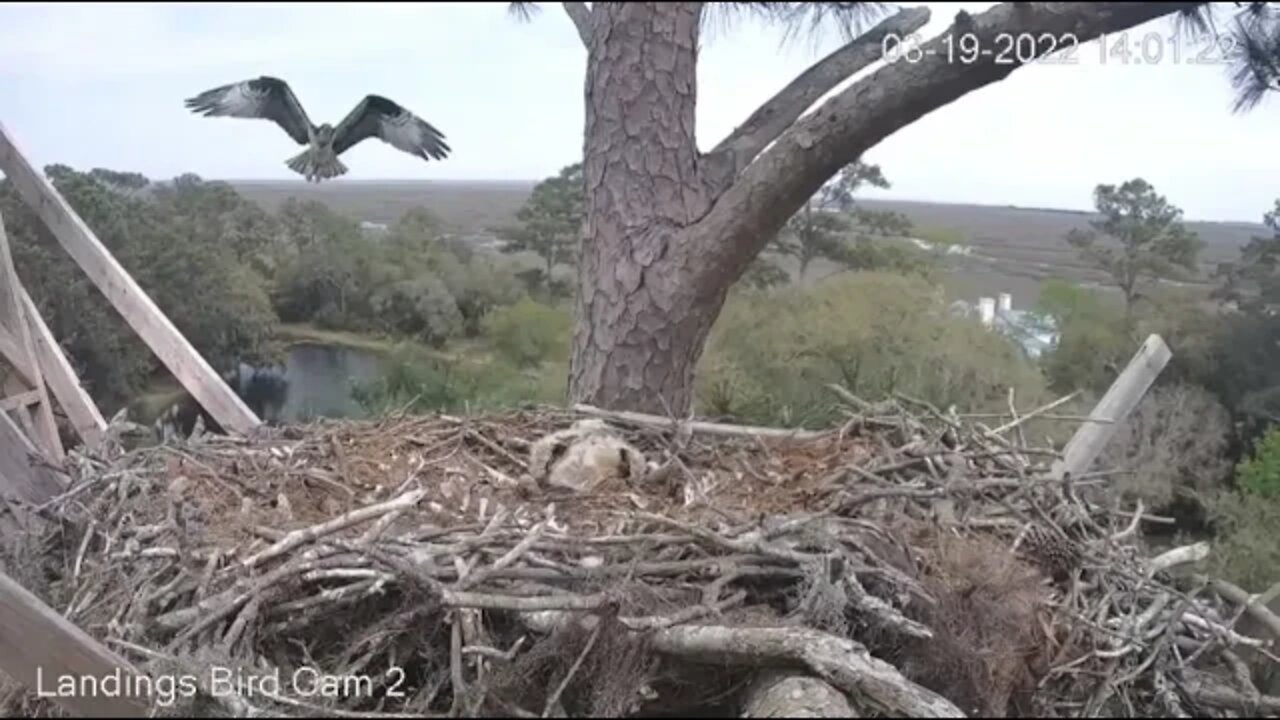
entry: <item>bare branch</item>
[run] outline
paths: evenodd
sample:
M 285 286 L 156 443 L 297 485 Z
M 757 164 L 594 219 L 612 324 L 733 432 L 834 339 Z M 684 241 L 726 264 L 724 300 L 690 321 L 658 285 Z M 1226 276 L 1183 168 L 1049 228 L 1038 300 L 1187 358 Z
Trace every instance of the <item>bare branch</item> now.
M 1280 618 L 1270 611 L 1268 605 L 1280 592 L 1280 583 L 1275 584 L 1267 591 L 1257 596 L 1252 596 L 1246 591 L 1231 583 L 1221 579 L 1196 576 L 1197 582 L 1205 582 L 1223 599 L 1241 606 L 1253 619 L 1268 630 L 1276 639 L 1280 641 Z
M 864 647 L 854 641 L 806 628 L 794 627 L 760 628 L 686 625 L 659 631 L 650 638 L 653 647 L 661 653 L 690 657 L 704 657 L 722 665 L 745 663 L 760 666 L 798 665 L 806 667 L 818 677 L 852 697 L 863 699 L 876 709 L 895 715 L 910 717 L 965 717 L 964 713 L 946 698 L 908 680 L 894 666 L 870 655 Z
M 584 44 L 588 46 L 591 35 L 591 27 L 590 20 L 591 10 L 582 2 L 563 2 L 562 4 L 566 13 L 574 23 Z
M 707 277 L 697 277 L 695 287 L 723 287 L 741 273 L 794 212 L 838 170 L 899 129 L 977 89 L 1002 80 L 1019 67 L 1017 60 L 997 61 L 997 52 L 965 63 L 947 53 L 946 36 L 972 35 L 981 48 L 997 48 L 997 35 L 1043 37 L 1046 32 L 1059 38 L 1068 33 L 1081 43 L 1195 6 L 1201 3 L 1016 3 L 1003 3 L 977 16 L 965 16 L 963 29 L 955 26 L 920 47 L 925 52 L 917 61 L 899 60 L 856 82 L 791 127 L 718 198 L 710 211 L 699 222 L 720 231 L 700 234 L 705 245 L 687 250 L 705 256 L 700 264 Z M 1050 43 L 1037 43 L 1037 54 L 1051 51 Z
M 1183 690 L 1189 699 L 1201 705 L 1218 708 L 1232 709 L 1250 714 L 1273 714 L 1280 713 L 1280 698 L 1264 695 L 1256 697 L 1247 697 L 1229 688 L 1198 677 L 1183 684 Z
M 923 7 L 903 9 L 814 64 L 761 106 L 739 127 L 712 150 L 711 155 L 732 154 L 735 172 L 750 163 L 766 146 L 780 135 L 820 98 L 842 82 L 882 57 L 882 45 L 887 35 L 894 34 L 904 37 L 924 26 L 930 18 L 930 11 Z

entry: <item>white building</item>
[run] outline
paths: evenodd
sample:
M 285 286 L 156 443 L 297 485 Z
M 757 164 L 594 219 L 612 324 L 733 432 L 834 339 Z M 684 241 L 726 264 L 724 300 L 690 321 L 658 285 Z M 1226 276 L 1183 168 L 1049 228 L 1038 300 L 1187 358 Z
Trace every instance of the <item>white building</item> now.
M 1036 359 L 1056 345 L 1059 336 L 1054 319 L 1024 310 L 1013 309 L 1011 293 L 999 293 L 997 297 L 980 297 L 976 306 L 963 301 L 957 301 L 950 306 L 953 314 L 968 317 L 976 316 L 983 325 L 1009 337 L 1019 344 L 1029 358 Z

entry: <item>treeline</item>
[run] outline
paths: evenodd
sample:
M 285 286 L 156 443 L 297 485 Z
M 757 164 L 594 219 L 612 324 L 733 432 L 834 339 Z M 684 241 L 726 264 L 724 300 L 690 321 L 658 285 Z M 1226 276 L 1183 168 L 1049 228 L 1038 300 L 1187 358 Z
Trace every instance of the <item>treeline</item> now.
M 138 174 L 98 169 L 85 173 L 56 165 L 45 169 L 50 179 L 97 235 L 191 342 L 217 368 L 237 358 L 256 363 L 281 360 L 280 323 L 310 323 L 323 328 L 394 336 L 437 347 L 451 338 L 481 335 L 487 314 L 524 298 L 528 292 L 512 263 L 447 239 L 437 218 L 421 208 L 407 213 L 384 236 L 368 238 L 354 219 L 338 215 L 321 203 L 290 201 L 271 214 L 227 184 L 185 175 L 166 182 L 153 182 Z M 106 412 L 125 404 L 147 385 L 160 368 L 156 359 L 19 198 L 7 180 L 0 182 L 0 203 L 18 273 L 93 396 Z

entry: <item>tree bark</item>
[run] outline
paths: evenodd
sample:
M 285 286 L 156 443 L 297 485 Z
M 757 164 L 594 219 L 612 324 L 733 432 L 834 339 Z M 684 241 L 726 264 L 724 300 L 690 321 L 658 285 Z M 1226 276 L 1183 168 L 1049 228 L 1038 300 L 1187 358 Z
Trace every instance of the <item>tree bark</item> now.
M 589 34 L 584 155 L 584 178 L 587 206 L 586 235 L 582 246 L 570 386 L 573 401 L 661 414 L 690 407 L 693 371 L 727 288 L 701 287 L 693 281 L 699 259 L 690 255 L 679 235 L 707 211 L 710 203 L 698 173 L 699 158 L 695 138 L 696 64 L 700 3 L 639 3 L 595 4 L 591 11 L 596 30 Z
M 710 154 L 700 155 L 695 141 L 696 63 L 701 2 L 593 4 L 586 14 L 571 10 L 588 50 L 584 168 L 587 215 L 578 271 L 579 292 L 569 381 L 571 400 L 611 409 L 666 415 L 687 415 L 693 399 L 694 369 L 729 289 L 782 226 L 829 178 L 889 135 L 972 91 L 1003 79 L 1019 67 L 982 56 L 972 63 L 948 60 L 943 36 L 972 34 L 984 48 L 997 48 L 997 37 L 1072 33 L 1081 44 L 1200 3 L 1002 3 L 924 44 L 935 51 L 916 62 L 898 61 L 860 79 L 802 118 L 809 106 L 849 76 L 879 59 L 878 42 L 887 32 L 918 29 L 928 15 L 907 10 L 820 61 L 777 94 Z

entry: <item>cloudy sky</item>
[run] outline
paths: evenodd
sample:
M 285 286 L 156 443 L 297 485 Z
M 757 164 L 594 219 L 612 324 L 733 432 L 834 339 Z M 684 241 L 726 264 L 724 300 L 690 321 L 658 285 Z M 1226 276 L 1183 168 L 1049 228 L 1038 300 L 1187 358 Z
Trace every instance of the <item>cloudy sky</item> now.
M 386 94 L 444 131 L 456 153 L 444 163 L 426 164 L 371 140 L 344 154 L 352 179 L 536 179 L 552 174 L 580 154 L 585 53 L 568 18 L 551 2 L 527 25 L 508 16 L 504 4 L 68 4 L 0 4 L 0 119 L 36 163 L 135 170 L 157 179 L 189 171 L 213 179 L 293 179 L 283 162 L 298 151 L 281 129 L 265 121 L 202 118 L 188 113 L 182 99 L 217 85 L 268 73 L 288 80 L 314 120 L 336 122 L 367 93 Z M 867 157 L 881 165 L 894 187 L 877 195 L 905 199 L 1086 208 L 1094 184 L 1144 176 L 1194 219 L 1257 220 L 1280 193 L 1273 154 L 1280 131 L 1280 96 L 1248 114 L 1233 115 L 1225 66 L 1186 64 L 1199 49 L 1184 39 L 1178 62 L 1169 47 L 1173 24 L 1159 20 L 1130 32 L 1136 38 L 1152 32 L 1164 38 L 1164 61 L 1152 66 L 1099 64 L 1097 42 L 1079 48 L 1077 65 L 1034 65 L 945 107 L 880 143 Z M 706 38 L 699 68 L 698 142 L 708 148 L 748 115 L 751 110 L 838 42 L 838 35 L 783 46 L 781 30 L 744 22 L 730 29 L 718 27 Z M 959 6 L 935 3 L 927 35 L 946 28 Z M 967 3 L 975 13 L 992 4 Z

